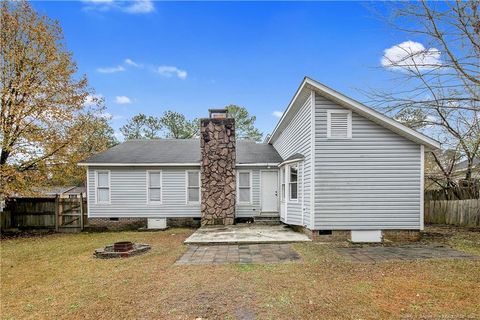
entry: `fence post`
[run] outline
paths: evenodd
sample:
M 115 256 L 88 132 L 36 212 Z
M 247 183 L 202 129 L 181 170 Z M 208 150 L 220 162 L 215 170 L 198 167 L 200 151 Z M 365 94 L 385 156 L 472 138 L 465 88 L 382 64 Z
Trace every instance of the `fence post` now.
M 59 222 L 60 216 L 59 203 L 59 199 L 58 195 L 56 195 L 55 200 L 55 229 L 57 233 L 59 230 Z
M 83 196 L 81 192 L 80 194 L 80 230 L 83 231 L 84 227 L 84 221 L 83 216 L 84 212 L 83 207 Z

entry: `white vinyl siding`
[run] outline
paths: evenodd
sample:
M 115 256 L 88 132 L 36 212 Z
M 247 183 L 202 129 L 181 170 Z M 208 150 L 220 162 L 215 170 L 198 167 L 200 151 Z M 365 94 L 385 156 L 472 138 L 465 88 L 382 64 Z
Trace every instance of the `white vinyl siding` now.
M 327 110 L 327 138 L 332 139 L 348 139 L 352 138 L 352 115 L 351 111 L 347 110 Z
M 89 199 L 96 199 L 96 171 L 106 171 L 107 167 L 88 167 L 88 180 L 87 184 L 88 190 L 89 217 L 156 217 L 160 218 L 173 217 L 201 217 L 200 203 L 187 203 L 187 186 L 186 171 L 199 171 L 198 167 L 131 167 L 110 167 L 110 204 L 99 204 Z M 249 169 L 251 176 L 251 203 L 236 203 L 236 217 L 250 217 L 260 214 L 260 170 L 269 168 L 259 167 Z M 162 171 L 162 203 L 147 203 L 147 176 L 146 171 Z
M 186 171 L 187 178 L 187 188 L 186 192 L 187 198 L 187 203 L 191 204 L 195 204 L 200 202 L 200 171 Z
M 174 167 L 110 167 L 110 204 L 98 204 L 89 200 L 95 198 L 95 171 L 103 171 L 107 167 L 89 167 L 88 174 L 88 189 L 89 217 L 156 217 L 160 218 L 167 217 L 200 217 L 200 204 L 186 204 L 186 183 L 185 174 L 186 170 L 198 170 L 198 167 Z M 148 188 L 146 171 L 162 171 L 162 188 L 161 192 L 162 198 L 162 202 L 148 203 Z
M 317 94 L 315 108 L 315 192 L 315 229 L 325 230 L 380 229 L 418 229 L 420 225 L 420 206 L 421 169 L 420 146 L 413 142 L 356 113 L 351 113 L 351 139 L 332 139 L 328 137 L 328 114 L 333 111 L 344 112 L 345 108 Z
M 103 171 L 96 171 L 96 183 L 95 181 L 96 189 L 96 202 L 100 204 L 106 204 L 110 203 L 110 171 L 106 170 L 101 170 Z
M 273 141 L 273 145 L 281 157 L 285 159 L 298 153 L 304 156 L 304 160 L 298 163 L 298 178 L 297 187 L 298 199 L 295 201 L 289 201 L 289 188 L 287 183 L 285 192 L 281 188 L 281 194 L 286 193 L 282 198 L 286 200 L 286 204 L 281 206 L 281 210 L 286 210 L 281 215 L 282 221 L 288 224 L 297 225 L 310 226 L 310 215 L 311 183 L 312 179 L 311 170 L 311 153 L 313 141 L 312 130 L 312 114 L 310 92 L 298 98 L 298 111 L 293 115 L 286 127 L 281 129 L 281 134 Z M 288 170 L 285 174 L 288 181 Z
M 147 171 L 147 179 L 148 191 L 147 189 L 148 197 L 148 203 L 161 203 L 162 201 L 162 172 L 160 171 Z

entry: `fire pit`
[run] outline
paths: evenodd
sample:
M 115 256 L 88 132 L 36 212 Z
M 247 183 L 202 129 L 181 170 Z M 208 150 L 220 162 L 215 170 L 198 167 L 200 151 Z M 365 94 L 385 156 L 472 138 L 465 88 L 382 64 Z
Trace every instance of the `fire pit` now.
M 134 244 L 132 242 L 128 241 L 123 241 L 121 242 L 117 242 L 113 244 L 113 250 L 116 252 L 124 252 L 132 250 L 134 248 Z
M 142 254 L 151 249 L 150 245 L 146 244 L 138 244 L 128 241 L 120 241 L 122 242 L 117 242 L 112 245 L 108 245 L 103 248 L 96 249 L 94 253 L 94 257 L 107 259 L 110 258 L 118 258 L 122 257 L 124 258 L 136 255 Z

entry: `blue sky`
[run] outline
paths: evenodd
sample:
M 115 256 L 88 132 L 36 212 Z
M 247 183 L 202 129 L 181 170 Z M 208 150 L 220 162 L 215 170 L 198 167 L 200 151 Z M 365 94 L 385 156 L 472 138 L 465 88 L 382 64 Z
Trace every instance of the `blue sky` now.
M 257 126 L 265 133 L 271 132 L 278 120 L 279 112 L 283 112 L 303 77 L 307 75 L 335 89 L 361 101 L 366 100 L 358 89 L 383 88 L 395 72 L 382 68 L 380 62 L 385 49 L 411 39 L 396 32 L 374 17 L 365 3 L 353 2 L 153 2 L 146 0 L 131 2 L 115 2 L 107 0 L 77 2 L 35 1 L 32 5 L 41 13 L 58 20 L 63 28 L 67 47 L 73 53 L 81 74 L 86 74 L 92 87 L 105 99 L 108 111 L 113 116 L 112 125 L 116 131 L 130 117 L 140 112 L 157 116 L 170 109 L 184 113 L 189 118 L 206 116 L 208 108 L 236 104 L 244 106 L 257 118 Z

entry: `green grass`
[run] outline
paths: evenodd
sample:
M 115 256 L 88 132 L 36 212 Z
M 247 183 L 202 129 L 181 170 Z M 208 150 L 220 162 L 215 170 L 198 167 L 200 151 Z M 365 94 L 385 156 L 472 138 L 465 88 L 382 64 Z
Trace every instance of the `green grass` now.
M 346 262 L 332 250 L 332 245 L 313 243 L 299 243 L 292 246 L 302 255 L 302 261 L 282 264 L 178 266 L 173 264 L 187 248 L 181 243 L 193 231 L 186 229 L 172 229 L 164 232 L 135 232 L 67 234 L 25 239 L 4 240 L 0 243 L 1 255 L 1 313 L 2 319 L 41 319 L 64 318 L 104 319 L 119 318 L 172 319 L 194 319 L 198 317 L 212 319 L 235 319 L 243 314 L 253 314 L 259 319 L 359 319 L 441 317 L 480 317 L 479 297 L 480 260 L 434 260 L 364 264 Z M 93 249 L 122 240 L 127 240 L 152 244 L 152 250 L 143 255 L 126 259 L 101 260 L 92 258 Z M 441 241 L 472 254 L 480 254 L 479 233 L 459 230 L 448 231 Z

